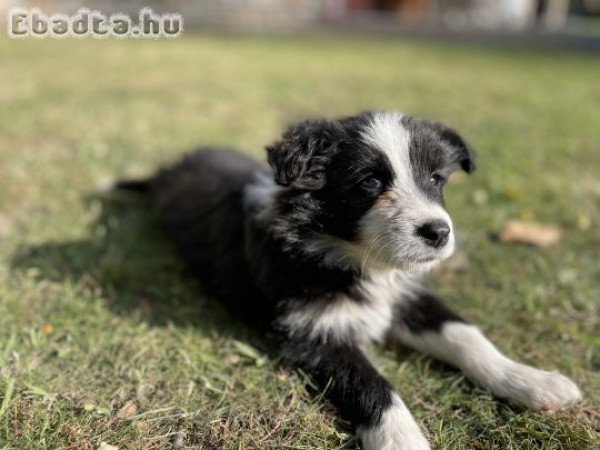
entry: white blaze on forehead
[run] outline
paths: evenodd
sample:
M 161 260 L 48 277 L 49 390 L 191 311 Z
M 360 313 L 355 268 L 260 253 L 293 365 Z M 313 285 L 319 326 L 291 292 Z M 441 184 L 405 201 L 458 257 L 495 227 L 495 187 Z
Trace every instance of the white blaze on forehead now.
M 387 156 L 395 173 L 395 181 L 412 182 L 411 166 L 409 148 L 410 150 L 410 132 L 401 124 L 402 114 L 394 112 L 374 112 L 368 127 L 362 132 L 361 136 L 364 142 L 371 146 L 380 150 Z
M 440 205 L 431 201 L 427 197 L 417 185 L 414 178 L 410 156 L 410 133 L 401 122 L 402 115 L 395 112 L 375 112 L 368 127 L 362 134 L 363 141 L 384 153 L 390 161 L 394 174 L 392 189 L 397 195 L 404 209 L 412 210 L 413 216 L 429 220 L 439 218 L 449 220 L 447 214 Z

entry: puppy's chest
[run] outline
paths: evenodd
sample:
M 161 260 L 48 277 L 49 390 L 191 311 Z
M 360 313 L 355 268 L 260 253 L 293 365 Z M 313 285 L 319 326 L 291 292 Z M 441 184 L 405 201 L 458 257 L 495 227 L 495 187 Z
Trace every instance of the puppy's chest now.
M 326 341 L 349 342 L 356 342 L 363 343 L 383 340 L 393 320 L 395 308 L 406 296 L 415 284 L 415 280 L 400 272 L 374 275 L 359 282 L 355 287 L 352 294 L 338 294 L 336 297 L 302 306 L 291 310 L 282 318 L 282 322 L 291 333 L 300 332 L 308 334 L 310 338 Z

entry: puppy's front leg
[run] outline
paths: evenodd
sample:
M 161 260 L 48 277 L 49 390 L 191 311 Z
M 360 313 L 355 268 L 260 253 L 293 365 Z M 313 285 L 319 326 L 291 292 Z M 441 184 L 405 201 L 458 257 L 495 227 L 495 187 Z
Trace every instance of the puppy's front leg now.
M 559 373 L 540 370 L 514 361 L 501 353 L 482 333 L 477 327 L 466 323 L 457 315 L 446 307 L 434 294 L 422 290 L 412 298 L 400 303 L 397 308 L 397 316 L 391 333 L 403 343 L 418 350 L 425 352 L 460 369 L 471 379 L 481 385 L 488 388 L 495 394 L 534 409 L 562 408 L 581 400 L 581 392 L 571 380 Z
M 428 450 L 430 446 L 406 406 L 397 394 L 393 392 L 389 384 L 376 370 L 357 346 L 350 344 L 338 344 L 306 339 L 307 340 L 286 340 L 283 345 L 283 356 L 287 360 L 310 374 L 323 390 L 327 387 L 326 395 L 356 427 L 361 439 L 364 450 Z

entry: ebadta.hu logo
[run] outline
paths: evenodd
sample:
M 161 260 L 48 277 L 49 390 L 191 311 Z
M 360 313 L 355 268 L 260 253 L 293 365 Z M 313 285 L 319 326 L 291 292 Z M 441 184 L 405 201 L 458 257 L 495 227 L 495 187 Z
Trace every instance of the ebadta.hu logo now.
M 74 37 L 78 38 L 91 37 L 100 39 L 109 37 L 126 38 L 177 38 L 183 31 L 183 17 L 176 13 L 169 13 L 157 14 L 149 8 L 140 9 L 136 22 L 128 14 L 118 13 L 108 15 L 98 11 L 94 11 L 84 8 L 71 15 L 63 13 L 46 14 L 38 8 L 11 8 L 8 12 L 7 18 L 8 22 L 7 33 L 12 38 L 25 38 L 29 37 L 42 38 L 57 38 Z

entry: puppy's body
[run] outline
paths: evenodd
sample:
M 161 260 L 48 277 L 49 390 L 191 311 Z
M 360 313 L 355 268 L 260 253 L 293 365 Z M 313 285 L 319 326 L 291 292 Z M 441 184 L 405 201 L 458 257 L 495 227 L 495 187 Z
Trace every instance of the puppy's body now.
M 250 280 L 250 269 L 245 252 L 244 226 L 245 222 L 244 193 L 246 187 L 253 183 L 258 175 L 266 172 L 266 168 L 257 161 L 227 149 L 203 149 L 185 157 L 179 164 L 161 171 L 149 181 L 147 186 L 153 198 L 158 214 L 163 226 L 174 240 L 187 263 L 207 287 L 222 300 L 244 313 L 252 313 L 258 317 L 265 298 L 258 294 L 255 284 Z
M 150 191 L 163 224 L 178 244 L 186 260 L 215 295 L 243 313 L 270 326 L 280 341 L 282 357 L 310 374 L 323 387 L 328 386 L 327 395 L 355 425 L 366 449 L 427 449 L 429 445 L 401 399 L 363 354 L 363 344 L 390 337 L 461 368 L 469 377 L 503 397 L 536 408 L 565 406 L 581 398 L 577 387 L 564 376 L 518 364 L 500 353 L 475 327 L 466 323 L 420 283 L 420 275 L 451 254 L 455 245 L 451 220 L 443 207 L 442 182 L 458 167 L 470 172 L 474 167 L 471 150 L 453 130 L 438 124 L 405 117 L 395 113 L 378 112 L 332 121 L 309 121 L 291 127 L 278 142 L 268 148 L 270 168 L 229 150 L 204 149 L 185 158 L 180 164 L 161 171 L 147 182 L 121 183 L 119 187 Z

